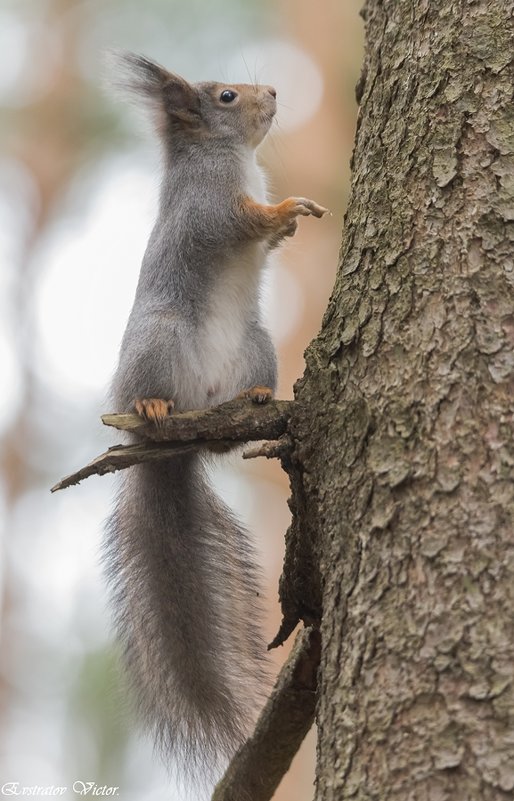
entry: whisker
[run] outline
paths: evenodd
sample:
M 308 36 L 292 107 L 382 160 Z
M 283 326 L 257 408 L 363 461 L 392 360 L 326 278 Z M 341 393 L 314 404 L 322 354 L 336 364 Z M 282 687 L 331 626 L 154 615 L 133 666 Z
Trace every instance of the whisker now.
M 243 61 L 249 80 L 254 89 L 256 89 L 256 85 L 252 78 L 247 62 L 245 58 L 242 49 L 241 52 L 241 57 Z
M 276 131 L 273 131 L 273 125 L 268 134 L 268 138 L 278 161 L 280 165 L 284 179 L 288 178 L 287 177 L 287 172 L 285 163 L 280 150 L 279 144 L 281 144 L 281 141 L 276 141 L 281 139 L 283 135 L 281 130 L 278 131 L 278 137 Z M 281 128 L 275 118 L 274 122 L 277 127 Z

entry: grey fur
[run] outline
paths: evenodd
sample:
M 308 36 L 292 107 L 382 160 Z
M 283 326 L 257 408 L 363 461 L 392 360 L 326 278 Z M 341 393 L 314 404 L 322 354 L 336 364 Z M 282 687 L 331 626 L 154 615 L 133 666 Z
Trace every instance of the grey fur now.
M 184 756 L 187 770 L 216 764 L 241 744 L 254 716 L 260 688 L 266 687 L 265 647 L 259 628 L 260 614 L 257 579 L 252 548 L 245 531 L 208 486 L 202 454 L 131 468 L 124 473 L 107 531 L 106 558 L 117 627 L 142 714 L 168 757 Z M 269 335 L 261 325 L 258 305 L 259 273 L 265 262 L 268 244 L 251 241 L 237 211 L 237 199 L 259 175 L 253 163 L 254 144 L 248 141 L 252 109 L 229 114 L 212 102 L 214 84 L 190 85 L 143 58 L 128 54 L 124 63 L 130 75 L 127 88 L 151 99 L 165 153 L 165 166 L 158 218 L 149 241 L 112 388 L 112 398 L 117 411 L 132 410 L 135 398 L 172 398 L 177 409 L 205 408 L 236 396 L 241 391 L 258 384 L 276 388 L 276 357 Z M 248 92 L 263 92 L 262 88 L 247 87 Z

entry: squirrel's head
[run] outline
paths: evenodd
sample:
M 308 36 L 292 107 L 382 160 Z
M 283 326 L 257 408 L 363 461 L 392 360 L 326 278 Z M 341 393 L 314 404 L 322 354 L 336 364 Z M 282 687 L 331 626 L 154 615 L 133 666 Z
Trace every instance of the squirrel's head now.
M 276 91 L 270 86 L 208 82 L 192 84 L 145 57 L 130 53 L 116 55 L 116 61 L 123 69 L 115 85 L 139 96 L 151 107 L 161 134 L 174 140 L 194 139 L 198 141 L 214 139 L 257 147 L 268 131 L 276 111 Z

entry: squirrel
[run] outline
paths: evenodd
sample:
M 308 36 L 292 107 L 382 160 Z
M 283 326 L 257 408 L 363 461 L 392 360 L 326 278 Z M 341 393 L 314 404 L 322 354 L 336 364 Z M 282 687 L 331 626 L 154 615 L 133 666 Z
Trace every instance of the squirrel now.
M 273 206 L 267 200 L 263 173 L 254 152 L 268 132 L 276 112 L 276 93 L 274 87 L 211 82 L 191 83 L 145 57 L 126 52 L 116 56 L 122 71 L 118 85 L 149 104 L 163 151 L 164 166 L 158 215 L 144 256 L 132 311 L 124 335 L 110 396 L 117 412 L 134 412 L 157 425 L 174 411 L 202 409 L 239 397 L 263 403 L 274 395 L 278 364 L 270 336 L 259 318 L 259 282 L 270 250 L 295 233 L 298 215 L 321 217 L 327 210 L 310 199 L 291 197 Z M 245 530 L 209 486 L 206 471 L 210 453 L 199 451 L 155 463 L 143 463 L 124 471 L 107 528 L 105 558 L 115 620 L 127 670 L 143 718 L 169 761 L 183 758 L 188 773 L 215 768 L 231 756 L 249 733 L 260 691 L 267 685 L 265 647 L 261 633 L 258 584 L 252 545 Z

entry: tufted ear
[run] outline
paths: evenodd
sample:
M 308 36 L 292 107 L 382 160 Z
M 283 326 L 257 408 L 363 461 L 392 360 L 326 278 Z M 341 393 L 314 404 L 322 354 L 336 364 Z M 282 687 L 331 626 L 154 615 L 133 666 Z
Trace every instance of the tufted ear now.
M 196 126 L 201 124 L 201 113 L 200 100 L 197 92 L 193 86 L 179 76 L 167 72 L 168 78 L 163 88 L 163 98 L 164 110 L 171 117 L 184 124 Z
M 125 93 L 143 100 L 156 113 L 161 124 L 167 119 L 173 126 L 196 128 L 201 127 L 200 100 L 198 94 L 194 87 L 181 77 L 170 72 L 160 65 L 143 56 L 128 52 L 112 53 L 109 61 L 114 62 L 115 69 L 110 73 L 115 76 L 110 78 L 111 85 Z

